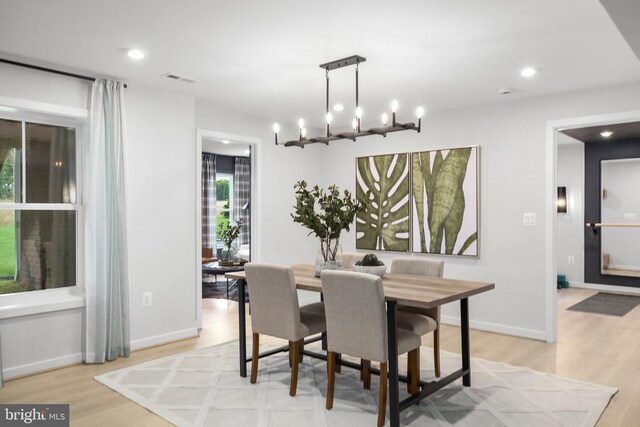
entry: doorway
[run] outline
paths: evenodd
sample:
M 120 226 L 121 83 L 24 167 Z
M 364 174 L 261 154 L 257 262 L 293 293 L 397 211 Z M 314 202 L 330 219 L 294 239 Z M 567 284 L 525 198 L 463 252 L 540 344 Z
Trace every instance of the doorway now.
M 558 252 L 559 225 L 558 210 L 559 194 L 557 189 L 560 185 L 558 168 L 559 148 L 563 143 L 563 138 L 561 132 L 567 133 L 568 130 L 608 125 L 614 125 L 624 123 L 640 121 L 640 111 L 629 112 L 582 117 L 558 121 L 547 122 L 546 153 L 547 198 L 545 220 L 546 226 L 545 230 L 546 238 L 545 282 L 546 308 L 546 342 L 553 342 L 557 341 L 557 306 L 558 296 L 556 286 L 559 271 Z M 581 228 L 586 225 L 584 214 L 577 221 Z M 585 199 L 584 206 L 585 212 L 590 202 Z M 582 255 L 573 255 L 573 266 L 577 262 L 575 258 Z M 571 255 L 567 255 L 567 262 Z M 587 247 L 583 243 L 583 248 Z
M 250 137 L 198 129 L 197 133 L 196 186 L 196 242 L 197 260 L 196 281 L 196 314 L 198 327 L 202 329 L 203 278 L 205 261 L 227 258 L 250 260 L 259 259 L 259 229 L 257 222 L 260 202 L 259 197 L 259 183 L 256 177 L 260 161 L 259 139 Z M 226 293 L 218 295 L 216 282 L 226 284 L 224 275 L 212 275 L 204 281 L 210 282 L 204 292 L 205 296 L 218 296 L 225 299 Z M 231 254 L 224 240 L 224 231 L 235 227 L 239 230 L 233 241 Z

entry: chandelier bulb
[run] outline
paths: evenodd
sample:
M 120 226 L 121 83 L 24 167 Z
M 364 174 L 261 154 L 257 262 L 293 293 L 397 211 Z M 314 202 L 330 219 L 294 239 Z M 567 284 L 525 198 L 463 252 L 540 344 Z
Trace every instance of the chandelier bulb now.
M 306 136 L 307 132 L 306 128 L 301 128 L 301 135 L 304 139 Z
M 325 116 L 326 122 L 327 124 L 331 124 L 333 117 L 331 112 L 327 112 L 326 117 Z
M 424 112 L 424 108 L 422 107 L 418 107 L 416 110 L 416 114 L 418 119 L 419 119 L 423 116 Z
M 278 123 L 274 123 L 273 128 L 274 133 L 279 133 L 280 127 Z
M 397 100 L 393 100 L 391 103 L 391 110 L 393 113 L 397 112 L 397 110 L 399 106 L 399 104 Z
M 357 120 L 355 117 L 352 121 L 352 127 L 355 132 L 357 129 Z
M 305 122 L 303 118 L 300 118 L 298 122 L 299 128 L 301 129 L 305 128 L 304 127 Z
M 388 117 L 387 113 L 383 113 L 381 117 L 382 125 L 385 126 L 387 125 L 388 121 Z
M 357 107 L 356 110 L 356 117 L 359 119 L 363 118 L 362 117 L 363 111 L 361 107 Z

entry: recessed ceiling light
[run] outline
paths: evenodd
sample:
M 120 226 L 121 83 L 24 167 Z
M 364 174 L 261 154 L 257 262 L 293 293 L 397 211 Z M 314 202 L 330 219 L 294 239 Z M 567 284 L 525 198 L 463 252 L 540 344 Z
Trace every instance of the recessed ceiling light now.
M 250 150 L 249 149 L 245 149 L 247 150 L 244 150 L 245 155 L 246 154 L 250 154 Z
M 129 49 L 127 53 L 130 58 L 137 60 L 143 59 L 145 56 L 144 52 L 138 49 Z
M 527 78 L 531 77 L 536 74 L 537 70 L 535 68 L 529 67 L 527 67 L 521 70 L 521 74 L 522 76 Z
M 339 112 L 344 110 L 344 105 L 339 103 L 337 104 L 335 104 L 333 108 L 334 108 L 335 111 Z
M 613 133 L 612 131 L 604 131 L 600 133 L 601 136 L 605 138 L 609 138 Z
M 222 143 L 224 144 L 228 144 L 231 142 L 228 140 L 222 140 Z

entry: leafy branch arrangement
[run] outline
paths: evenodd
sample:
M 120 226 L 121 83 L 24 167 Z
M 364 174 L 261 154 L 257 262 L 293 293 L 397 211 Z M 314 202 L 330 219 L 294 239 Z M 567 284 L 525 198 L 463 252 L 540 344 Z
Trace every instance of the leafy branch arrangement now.
M 321 240 L 321 251 L 325 261 L 334 261 L 337 254 L 338 240 L 343 230 L 349 231 L 351 225 L 356 215 L 364 210 L 364 206 L 356 200 L 348 190 L 344 190 L 342 197 L 340 191 L 336 185 L 329 186 L 326 191 L 316 185 L 309 190 L 306 181 L 300 180 L 294 186 L 296 197 L 295 214 L 291 214 L 294 222 L 299 223 L 310 230 L 309 235 L 313 234 Z
M 228 225 L 226 229 L 222 231 L 221 235 L 225 245 L 225 246 L 229 252 L 233 243 L 238 237 L 240 233 L 242 228 L 243 222 L 242 218 L 240 218 L 235 225 Z

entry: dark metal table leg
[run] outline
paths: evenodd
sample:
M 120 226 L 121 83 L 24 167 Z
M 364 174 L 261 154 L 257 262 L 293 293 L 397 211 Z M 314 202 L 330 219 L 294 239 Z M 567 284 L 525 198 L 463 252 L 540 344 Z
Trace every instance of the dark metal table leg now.
M 239 348 L 240 370 L 240 377 L 247 377 L 246 359 L 247 361 L 246 352 L 246 329 L 245 306 L 245 288 L 246 284 L 244 279 L 239 279 L 238 283 L 239 315 Z
M 389 399 L 389 415 L 391 427 L 399 427 L 400 423 L 399 394 L 398 361 L 398 352 L 396 332 L 396 301 L 387 301 L 387 315 L 388 337 L 388 351 L 389 377 L 388 381 Z M 381 381 L 385 380 L 381 378 Z
M 469 327 L 468 300 L 467 297 L 460 300 L 461 330 L 462 364 L 462 370 L 468 372 L 463 377 L 463 386 L 471 386 L 470 361 L 470 350 Z

